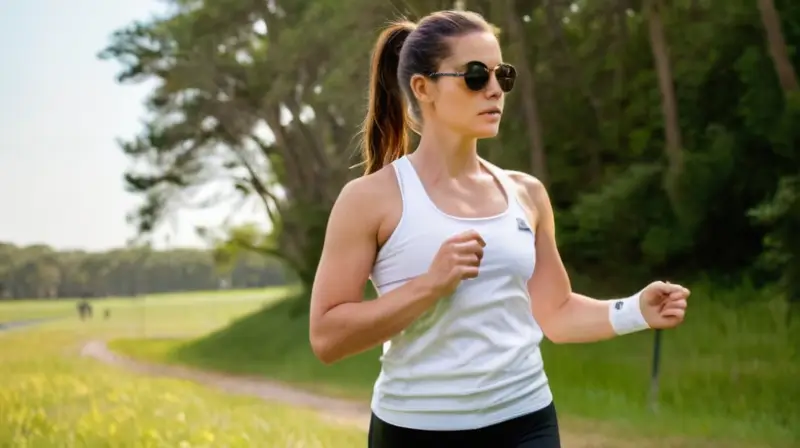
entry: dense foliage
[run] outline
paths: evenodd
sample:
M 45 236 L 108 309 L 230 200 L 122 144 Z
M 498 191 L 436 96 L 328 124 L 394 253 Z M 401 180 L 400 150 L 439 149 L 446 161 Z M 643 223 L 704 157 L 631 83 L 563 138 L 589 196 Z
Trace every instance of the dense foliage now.
M 518 89 L 509 96 L 501 137 L 481 143 L 484 156 L 504 167 L 531 172 L 546 182 L 558 211 L 559 243 L 574 275 L 626 282 L 667 276 L 712 277 L 717 281 L 782 281 L 788 298 L 800 299 L 800 150 L 800 96 L 796 71 L 800 58 L 800 4 L 789 0 L 504 0 L 455 2 L 485 15 L 499 30 L 506 58 L 519 68 Z M 282 257 L 306 285 L 313 278 L 328 210 L 345 181 L 358 175 L 355 134 L 364 115 L 370 46 L 382 25 L 403 13 L 413 20 L 433 10 L 454 7 L 452 1 L 418 0 L 379 2 L 371 0 L 172 0 L 168 15 L 138 21 L 116 32 L 100 56 L 122 63 L 121 82 L 160 81 L 148 100 L 149 122 L 141 134 L 122 145 L 135 164 L 126 177 L 129 187 L 147 199 L 136 215 L 145 233 L 188 194 L 211 182 L 228 181 L 244 194 L 260 197 L 276 231 L 249 247 Z

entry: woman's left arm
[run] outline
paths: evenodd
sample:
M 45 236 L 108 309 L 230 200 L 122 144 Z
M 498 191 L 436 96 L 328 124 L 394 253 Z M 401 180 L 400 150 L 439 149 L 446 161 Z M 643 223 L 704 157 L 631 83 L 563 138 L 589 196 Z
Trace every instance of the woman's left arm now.
M 536 216 L 535 222 L 536 238 L 536 266 L 528 285 L 533 314 L 547 338 L 556 343 L 576 343 L 600 341 L 620 335 L 651 328 L 667 329 L 679 325 L 684 318 L 689 290 L 680 285 L 662 282 L 653 282 L 638 293 L 628 298 L 609 300 L 598 300 L 572 292 L 569 278 L 556 245 L 554 212 L 545 187 L 539 180 L 525 173 L 511 172 L 511 176 L 521 188 L 523 200 Z

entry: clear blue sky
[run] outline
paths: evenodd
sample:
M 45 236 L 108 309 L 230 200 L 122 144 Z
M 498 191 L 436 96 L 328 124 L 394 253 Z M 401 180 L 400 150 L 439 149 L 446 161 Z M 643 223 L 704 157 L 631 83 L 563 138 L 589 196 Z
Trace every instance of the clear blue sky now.
M 114 79 L 119 67 L 114 61 L 99 61 L 95 55 L 107 44 L 110 33 L 137 18 L 146 18 L 153 12 L 163 9 L 161 2 L 154 0 L 0 0 L 0 39 L 3 43 L 0 53 L 0 127 L 0 240 L 21 244 L 44 243 L 57 248 L 80 248 L 94 250 L 122 246 L 134 232 L 125 221 L 125 214 L 135 207 L 139 199 L 124 192 L 122 178 L 128 163 L 115 142 L 117 138 L 126 138 L 137 134 L 144 110 L 142 104 L 149 86 L 118 85 Z M 230 212 L 223 207 L 215 210 L 180 213 L 172 226 L 161 231 L 160 242 L 169 232 L 171 245 L 194 246 L 201 244 L 194 231 L 195 225 L 219 225 Z M 261 216 L 251 210 L 249 216 Z

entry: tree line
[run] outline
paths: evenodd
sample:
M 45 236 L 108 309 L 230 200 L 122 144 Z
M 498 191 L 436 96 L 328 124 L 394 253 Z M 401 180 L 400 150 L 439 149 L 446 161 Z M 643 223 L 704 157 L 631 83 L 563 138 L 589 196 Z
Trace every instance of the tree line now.
M 457 2 L 438 0 L 258 0 L 169 1 L 169 13 L 136 21 L 116 31 L 98 56 L 121 64 L 119 82 L 159 81 L 147 100 L 148 120 L 140 134 L 126 139 L 120 147 L 134 164 L 125 177 L 129 190 L 141 193 L 143 205 L 134 213 L 140 232 L 151 232 L 176 204 L 187 203 L 187 193 L 211 182 L 227 181 L 240 195 L 260 198 L 266 218 L 276 224 L 268 236 L 251 230 L 231 232 L 227 245 L 281 258 L 305 286 L 310 285 L 317 264 L 329 210 L 344 182 L 359 175 L 356 132 L 365 112 L 370 49 L 382 25 L 401 15 L 415 20 L 434 10 L 463 7 L 480 13 L 497 27 L 505 58 L 518 68 L 518 88 L 508 96 L 500 137 L 481 143 L 481 154 L 503 167 L 534 173 L 548 186 L 557 214 L 559 244 L 571 271 L 598 279 L 619 278 L 629 283 L 657 277 L 681 276 L 684 282 L 704 275 L 718 282 L 735 282 L 747 277 L 761 283 L 781 282 L 788 298 L 800 300 L 800 109 L 797 69 L 800 53 L 789 49 L 800 46 L 800 3 L 789 0 L 470 0 Z
M 232 258 L 211 250 L 180 249 L 159 251 L 145 246 L 117 249 L 104 252 L 58 251 L 44 245 L 20 246 L 0 242 L 0 299 L 100 297 L 113 296 L 133 296 L 156 293 L 227 288 L 242 288 L 261 287 L 285 284 L 288 280 L 285 268 L 278 260 L 249 253 L 242 253 Z

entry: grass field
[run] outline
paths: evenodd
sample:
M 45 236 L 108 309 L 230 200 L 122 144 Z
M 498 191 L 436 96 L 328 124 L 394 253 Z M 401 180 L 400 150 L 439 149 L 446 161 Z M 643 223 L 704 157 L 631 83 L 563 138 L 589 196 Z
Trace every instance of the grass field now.
M 38 301 L 0 302 L 0 322 L 58 316 L 62 318 L 39 326 L 15 329 L 0 334 L 0 447 L 244 447 L 263 446 L 286 447 L 359 447 L 363 442 L 363 432 L 343 426 L 332 426 L 313 413 L 267 403 L 253 398 L 235 397 L 187 382 L 136 375 L 77 355 L 82 342 L 92 338 L 167 336 L 195 337 L 227 325 L 231 320 L 259 310 L 285 292 L 277 291 L 247 291 L 226 293 L 184 294 L 143 299 L 111 299 L 95 302 L 95 318 L 90 322 L 77 321 L 74 301 L 42 302 Z M 111 319 L 104 321 L 101 317 L 105 307 L 112 311 Z
M 769 293 L 750 290 L 733 292 L 698 286 L 693 289 L 692 306 L 686 322 L 680 329 L 664 333 L 659 413 L 655 415 L 646 410 L 652 352 L 652 333 L 641 333 L 601 343 L 586 345 L 557 346 L 547 343 L 543 348 L 547 372 L 566 428 L 576 431 L 589 430 L 649 439 L 647 446 L 787 447 L 800 445 L 800 325 L 786 325 L 784 306 L 769 298 Z M 305 318 L 288 319 L 282 302 L 273 307 L 244 317 L 229 327 L 197 339 L 143 341 L 137 338 L 115 340 L 113 349 L 139 358 L 238 373 L 259 374 L 333 394 L 367 399 L 379 368 L 377 350 L 351 358 L 332 366 L 324 366 L 313 357 L 308 345 L 308 328 Z M 754 303 L 732 311 L 719 304 L 739 302 L 743 294 Z

